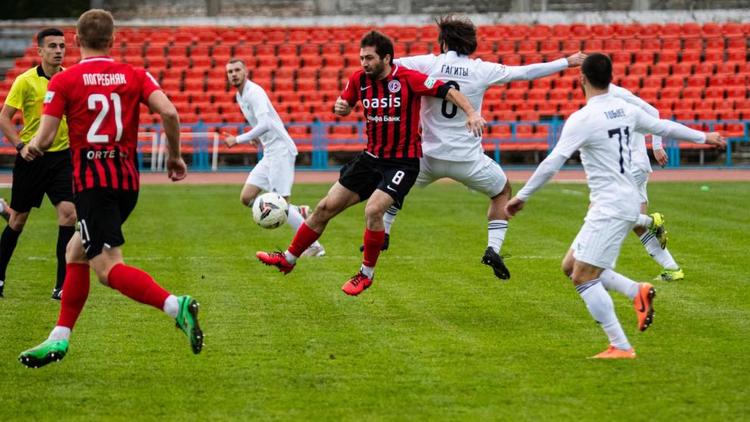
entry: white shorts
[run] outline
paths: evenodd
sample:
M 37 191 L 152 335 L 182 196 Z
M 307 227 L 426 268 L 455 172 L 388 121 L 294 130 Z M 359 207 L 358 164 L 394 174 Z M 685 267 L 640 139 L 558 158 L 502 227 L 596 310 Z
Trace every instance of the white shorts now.
M 637 186 L 640 202 L 641 203 L 648 203 L 647 184 L 649 176 L 649 172 L 641 170 L 633 170 L 632 174 Z
M 574 258 L 579 261 L 604 269 L 614 269 L 624 240 L 635 224 L 634 222 L 606 216 L 592 210 L 586 215 L 584 224 L 571 245 Z
M 475 161 L 463 162 L 449 161 L 425 156 L 420 159 L 420 171 L 416 182 L 417 186 L 423 187 L 441 178 L 447 177 L 463 184 L 469 188 L 485 194 L 489 197 L 494 197 L 502 191 L 507 181 L 507 177 L 498 163 L 483 154 L 481 159 Z
M 281 154 L 265 155 L 263 157 L 249 174 L 244 184 L 255 185 L 265 191 L 275 192 L 282 196 L 286 197 L 291 195 L 292 187 L 294 180 L 294 167 L 296 157 L 289 153 L 285 152 Z

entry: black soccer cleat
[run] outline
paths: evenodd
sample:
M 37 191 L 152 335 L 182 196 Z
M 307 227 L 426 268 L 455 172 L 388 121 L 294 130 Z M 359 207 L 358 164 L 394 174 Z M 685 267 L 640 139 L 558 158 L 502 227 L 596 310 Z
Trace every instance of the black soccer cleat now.
M 61 301 L 62 295 L 62 289 L 54 288 L 51 297 L 51 299 Z
M 510 279 L 510 273 L 508 269 L 504 263 L 503 258 L 490 247 L 487 248 L 481 261 L 484 264 L 492 267 L 494 273 L 497 278 L 504 280 Z
M 389 245 L 389 237 L 390 237 L 388 233 L 386 233 L 384 238 L 384 242 L 382 246 L 381 247 L 381 251 L 385 251 L 388 249 Z M 360 245 L 360 249 L 359 247 L 360 252 L 363 252 L 364 250 L 364 245 Z

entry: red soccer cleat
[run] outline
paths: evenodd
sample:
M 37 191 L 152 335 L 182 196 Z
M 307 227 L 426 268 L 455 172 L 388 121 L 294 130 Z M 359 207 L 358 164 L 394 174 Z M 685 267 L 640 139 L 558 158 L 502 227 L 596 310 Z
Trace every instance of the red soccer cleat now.
M 285 274 L 287 274 L 292 271 L 295 265 L 288 262 L 283 252 L 270 252 L 258 251 L 255 256 L 262 262 L 267 265 L 276 266 L 279 270 Z
M 654 311 L 653 304 L 653 299 L 655 296 L 655 290 L 650 283 L 640 283 L 639 289 L 638 293 L 634 299 L 633 304 L 638 317 L 638 326 L 640 331 L 645 331 L 653 322 Z
M 372 285 L 373 280 L 365 275 L 361 272 L 359 272 L 348 280 L 342 287 L 342 291 L 346 294 L 352 296 L 357 296 Z

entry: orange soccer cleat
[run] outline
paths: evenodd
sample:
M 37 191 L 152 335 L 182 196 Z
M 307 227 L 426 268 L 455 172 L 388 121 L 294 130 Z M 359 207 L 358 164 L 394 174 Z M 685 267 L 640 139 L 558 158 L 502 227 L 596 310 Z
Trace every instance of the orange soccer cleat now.
M 372 279 L 368 277 L 361 272 L 359 272 L 348 280 L 342 287 L 342 291 L 346 294 L 352 296 L 357 296 L 372 285 Z
M 286 258 L 283 252 L 275 251 L 277 252 L 270 252 L 258 251 L 255 256 L 262 262 L 267 265 L 272 266 L 276 266 L 279 270 L 285 274 L 287 274 L 293 270 L 295 264 L 289 263 Z
M 638 326 L 640 331 L 645 331 L 653 322 L 654 309 L 653 306 L 653 299 L 655 296 L 655 290 L 650 283 L 640 283 L 639 291 L 634 299 L 633 304 L 638 317 Z
M 606 350 L 590 358 L 595 359 L 636 359 L 636 353 L 633 347 L 627 350 L 619 349 L 612 345 L 610 345 Z

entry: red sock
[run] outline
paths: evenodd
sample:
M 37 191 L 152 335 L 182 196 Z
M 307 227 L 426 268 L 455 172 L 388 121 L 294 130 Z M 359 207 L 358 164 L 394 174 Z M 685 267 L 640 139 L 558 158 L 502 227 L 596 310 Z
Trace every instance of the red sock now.
M 364 238 L 363 265 L 370 267 L 375 267 L 377 261 L 385 238 L 385 231 L 373 231 L 365 228 Z
M 80 263 L 68 263 L 66 266 L 66 274 L 63 286 L 64 291 L 62 296 L 59 317 L 56 325 L 66 327 L 72 330 L 86 302 L 90 288 L 89 265 Z
M 110 271 L 107 278 L 110 287 L 119 291 L 124 295 L 138 302 L 150 305 L 162 311 L 163 307 L 165 301 L 170 294 L 155 282 L 153 278 L 147 273 L 142 270 L 119 263 L 114 266 Z
M 291 244 L 288 249 L 290 253 L 298 257 L 322 235 L 314 231 L 304 222 L 299 228 Z

